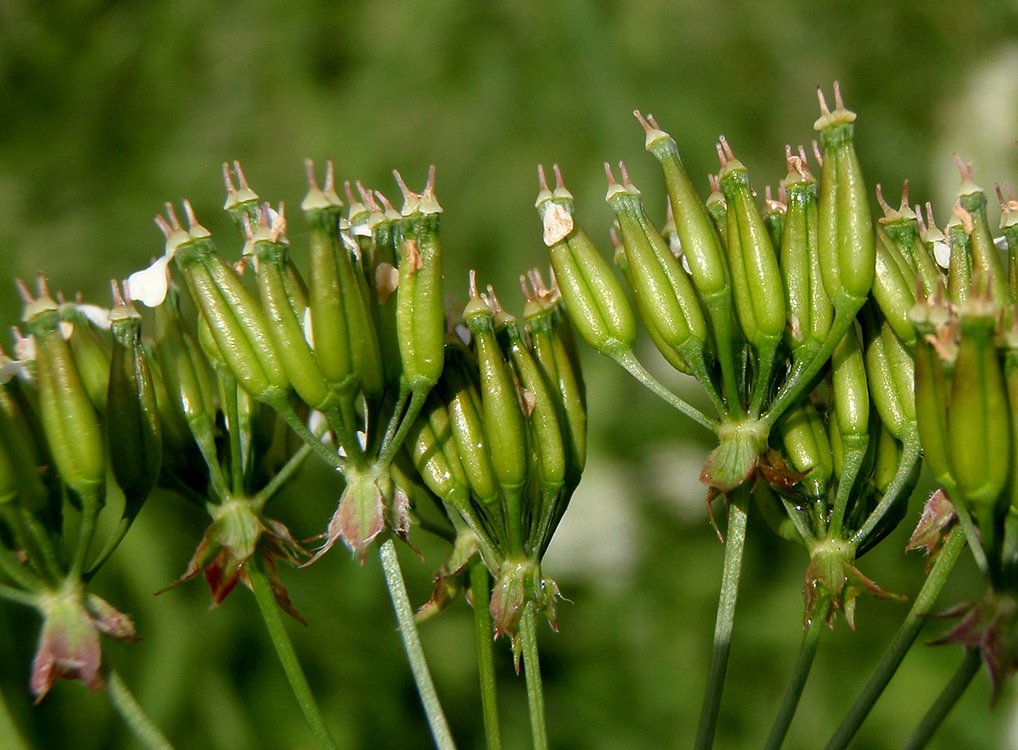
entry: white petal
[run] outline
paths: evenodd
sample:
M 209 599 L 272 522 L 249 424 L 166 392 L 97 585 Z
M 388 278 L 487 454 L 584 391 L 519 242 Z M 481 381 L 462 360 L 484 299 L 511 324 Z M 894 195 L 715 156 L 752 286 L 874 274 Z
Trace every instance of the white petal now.
M 155 307 L 162 303 L 167 293 L 169 276 L 168 269 L 169 256 L 163 256 L 152 263 L 148 268 L 131 274 L 125 283 L 126 293 L 130 299 L 138 301 L 148 307 Z
M 87 304 L 78 304 L 75 308 L 97 327 L 106 330 L 110 329 L 110 310 L 95 305 Z
M 0 365 L 0 384 L 5 384 L 9 382 L 26 368 L 27 362 L 18 360 L 4 359 Z
M 18 360 L 25 361 L 34 361 L 36 357 L 36 348 L 34 336 L 30 336 L 18 338 L 15 347 L 15 355 Z
M 945 269 L 949 267 L 950 249 L 946 242 L 939 241 L 933 243 L 933 250 L 935 259 L 938 264 Z
M 561 241 L 573 230 L 574 224 L 572 214 L 558 203 L 548 202 L 543 218 L 544 233 L 543 238 L 546 246 L 551 247 Z
M 306 307 L 304 311 L 303 320 L 303 331 L 306 342 L 314 350 L 314 340 L 312 324 L 311 311 L 310 307 Z
M 59 330 L 62 337 L 65 341 L 70 339 L 74 331 L 74 324 L 67 321 L 60 321 L 58 324 Z

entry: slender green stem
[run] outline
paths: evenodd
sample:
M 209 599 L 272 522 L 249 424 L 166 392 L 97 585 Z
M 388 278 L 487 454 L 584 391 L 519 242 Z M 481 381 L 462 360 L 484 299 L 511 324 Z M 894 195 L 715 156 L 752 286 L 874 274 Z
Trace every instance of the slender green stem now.
M 981 665 L 980 649 L 976 648 L 966 648 L 964 659 L 948 683 L 923 718 L 915 731 L 905 745 L 905 750 L 920 750 L 925 747 L 936 731 L 968 687 Z
M 296 699 L 313 734 L 323 748 L 336 748 L 337 746 L 326 725 L 302 668 L 299 662 L 291 640 L 287 632 L 278 606 L 263 568 L 260 558 L 256 552 L 246 563 L 248 575 L 259 609 L 267 627 L 271 639 Z
M 309 430 L 289 402 L 281 401 L 271 404 L 300 438 L 321 458 L 332 468 L 340 472 L 346 472 L 347 462 L 317 436 Z
M 109 674 L 109 695 L 111 703 L 131 730 L 140 743 L 151 750 L 172 750 L 172 746 L 160 730 L 142 708 L 120 676 L 116 671 L 111 670 Z
M 782 497 L 781 500 L 788 516 L 796 530 L 807 547 L 811 547 L 817 542 L 816 538 L 803 517 L 803 513 L 788 500 Z
M 766 745 L 767 750 L 778 750 L 782 745 L 795 714 L 816 654 L 826 617 L 814 617 L 810 622 L 803 636 L 799 654 Z
M 827 750 L 843 750 L 853 738 L 905 657 L 926 621 L 925 615 L 931 610 L 955 565 L 966 542 L 966 537 L 962 527 L 956 526 L 949 534 L 925 582 L 916 597 L 912 607 L 874 672 L 827 745 Z
M 520 621 L 520 635 L 523 654 L 525 674 L 534 750 L 547 750 L 548 746 L 542 680 L 540 670 L 536 628 L 536 619 L 533 602 L 529 601 L 525 605 Z
M 292 478 L 312 450 L 310 445 L 304 443 L 287 461 L 283 466 L 272 478 L 252 499 L 255 504 L 262 505 L 270 498 L 274 496 L 284 484 Z
M 400 416 L 402 408 L 393 414 L 393 420 L 388 427 L 380 449 L 378 463 L 384 466 L 390 464 L 396 452 L 403 443 L 417 416 L 423 408 L 431 388 L 424 390 L 416 389 L 410 391 L 410 400 L 405 412 Z M 401 398 L 398 403 L 401 408 L 405 400 Z
M 450 750 L 455 746 L 430 673 L 416 627 L 412 606 L 409 600 L 393 540 L 389 538 L 380 546 L 380 555 L 387 585 L 399 626 L 400 633 L 408 659 L 436 746 L 440 750 Z
M 852 535 L 850 543 L 856 546 L 862 543 L 877 526 L 891 507 L 901 499 L 901 493 L 906 489 L 909 477 L 915 469 L 921 457 L 921 445 L 917 434 L 907 438 L 904 443 L 902 456 L 896 473 L 890 485 L 878 504 L 869 515 L 861 528 Z
M 717 725 L 730 648 L 747 522 L 747 491 L 744 487 L 736 490 L 729 503 L 728 514 L 728 525 L 721 585 L 712 652 L 711 664 L 699 724 L 695 746 L 699 750 L 706 750 L 712 746 Z
M 21 565 L 12 552 L 0 544 L 0 571 L 12 581 L 28 591 L 37 591 L 44 588 L 44 583 L 31 569 Z
M 29 750 L 29 746 L 22 736 L 17 724 L 12 716 L 2 693 L 0 693 L 0 746 L 12 750 Z
M 6 505 L 2 508 L 2 516 L 13 532 L 15 542 L 28 556 L 34 567 L 49 583 L 53 584 L 63 576 L 56 558 L 55 551 L 48 536 L 35 520 L 31 513 L 15 503 Z
M 100 508 L 99 490 L 94 490 L 81 497 L 81 518 L 78 537 L 70 570 L 70 577 L 79 577 L 84 570 L 88 554 L 96 529 L 96 523 Z
M 633 354 L 630 349 L 611 356 L 617 362 L 642 384 L 670 405 L 710 431 L 716 433 L 719 426 L 718 420 L 709 417 L 661 384 L 639 361 Z
M 38 598 L 34 595 L 28 592 L 4 584 L 0 584 L 0 598 L 30 607 L 36 607 L 38 604 Z
M 500 750 L 502 746 L 500 732 L 493 648 L 493 628 L 489 605 L 489 590 L 490 580 L 488 572 L 483 562 L 474 562 L 470 569 L 470 587 L 473 603 L 476 645 L 487 750 Z

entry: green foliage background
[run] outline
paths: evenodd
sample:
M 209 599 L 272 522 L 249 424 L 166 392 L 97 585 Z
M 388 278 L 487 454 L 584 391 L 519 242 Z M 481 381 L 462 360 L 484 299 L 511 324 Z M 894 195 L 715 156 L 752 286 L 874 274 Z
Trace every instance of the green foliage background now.
M 161 237 L 149 221 L 165 201 L 188 197 L 225 248 L 239 248 L 221 211 L 220 163 L 239 158 L 260 195 L 296 206 L 304 190 L 302 158 L 335 159 L 338 175 L 394 192 L 391 168 L 420 185 L 429 164 L 437 164 L 450 292 L 463 295 L 468 267 L 511 297 L 519 272 L 545 262 L 535 212 L 535 163 L 560 162 L 584 223 L 602 241 L 608 225 L 601 161 L 624 159 L 652 205 L 661 205 L 661 181 L 631 111 L 651 112 L 677 139 L 693 176 L 716 170 L 713 142 L 723 132 L 761 186 L 784 176 L 783 145 L 812 139 L 816 86 L 840 79 L 849 106 L 860 113 L 857 142 L 864 171 L 896 200 L 902 179 L 911 179 L 913 201 L 933 199 L 942 224 L 953 199 L 952 150 L 972 159 L 982 184 L 1017 178 L 1018 10 L 1013 2 L 936 3 L 828 0 L 708 3 L 685 0 L 435 2 L 135 2 L 3 0 L 0 14 L 0 280 L 46 271 L 53 287 L 103 304 L 109 277 L 124 277 L 161 252 Z M 684 747 L 692 742 L 707 666 L 722 551 L 707 523 L 696 475 L 709 446 L 702 435 L 615 369 L 586 352 L 593 443 L 589 469 L 549 555 L 547 567 L 564 591 L 559 634 L 541 634 L 552 745 L 559 748 Z M 143 642 L 104 648 L 161 726 L 184 748 L 292 748 L 312 745 L 247 592 L 239 591 L 213 612 L 198 582 L 152 597 L 182 572 L 207 520 L 173 496 L 154 497 L 116 558 L 95 583 L 104 596 L 135 616 Z M 375 558 L 362 569 L 338 549 L 313 568 L 284 574 L 310 627 L 292 631 L 332 727 L 345 748 L 429 747 Z M 802 550 L 777 541 L 753 518 L 718 747 L 761 745 L 795 655 L 801 630 Z M 5 604 L 0 610 L 0 683 L 38 747 L 98 748 L 131 746 L 104 699 L 74 684 L 60 684 L 41 706 L 31 707 L 25 688 L 38 623 L 34 613 Z M 840 623 L 826 638 L 787 746 L 820 747 L 875 663 L 907 605 L 866 600 L 859 608 L 855 633 Z M 482 744 L 469 609 L 461 602 L 424 628 L 425 643 L 456 734 L 464 748 Z M 919 647 L 912 653 L 858 740 L 857 747 L 897 747 L 961 659 L 956 649 Z M 935 741 L 938 747 L 1006 747 L 1014 690 L 990 713 L 988 683 L 981 675 Z M 310 465 L 299 482 L 269 508 L 305 538 L 321 531 L 339 490 L 326 472 Z M 889 590 L 915 594 L 923 562 L 900 553 L 920 499 L 900 530 L 863 561 L 863 569 Z M 528 746 L 524 689 L 501 648 L 503 714 L 508 748 Z M 413 598 L 423 602 L 443 550 L 419 536 L 428 561 L 405 555 Z M 966 563 L 943 596 L 945 605 L 980 594 L 981 586 Z M 19 313 L 12 283 L 0 283 L 0 323 L 13 325 Z M 291 217 L 291 238 L 301 247 L 300 217 Z

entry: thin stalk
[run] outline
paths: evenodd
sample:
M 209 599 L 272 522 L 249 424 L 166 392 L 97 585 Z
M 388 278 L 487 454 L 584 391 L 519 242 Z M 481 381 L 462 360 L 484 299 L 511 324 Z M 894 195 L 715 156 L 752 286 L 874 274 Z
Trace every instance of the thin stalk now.
M 29 746 L 22 736 L 13 717 L 10 712 L 2 693 L 0 693 L 0 746 L 12 750 L 29 750 Z
M 500 750 L 502 746 L 500 733 L 493 646 L 493 628 L 489 605 L 489 590 L 490 580 L 488 572 L 483 562 L 475 562 L 470 569 L 470 588 L 473 604 L 475 628 L 475 637 L 487 750 Z
M 709 675 L 695 745 L 696 750 L 706 750 L 712 746 L 717 724 L 727 668 L 738 590 L 747 521 L 747 489 L 739 488 L 730 500 L 728 512 L 728 525 L 721 584 Z
M 2 510 L 2 516 L 12 530 L 16 544 L 26 553 L 34 568 L 51 584 L 60 579 L 62 575 L 55 553 L 49 538 L 37 523 L 33 526 L 29 526 L 29 520 L 33 520 L 30 512 L 14 503 L 5 506 Z
M 826 617 L 814 617 L 810 622 L 803 636 L 799 654 L 766 745 L 766 750 L 777 750 L 782 746 L 796 711 L 816 654 Z
M 536 619 L 533 602 L 528 601 L 525 605 L 520 621 L 520 634 L 522 645 L 526 683 L 534 750 L 547 750 L 548 744 L 542 682 L 540 670 L 536 628 Z
M 717 433 L 719 421 L 709 417 L 661 384 L 639 361 L 633 354 L 631 350 L 619 353 L 611 356 L 617 362 L 642 384 L 667 403 L 711 432 Z
M 345 472 L 347 465 L 346 461 L 338 455 L 335 450 L 331 449 L 317 436 L 308 429 L 290 403 L 285 401 L 275 402 L 272 405 L 299 437 L 321 458 L 332 468 L 340 472 Z
M 226 409 L 227 433 L 230 451 L 231 487 L 232 494 L 237 495 L 244 494 L 244 482 L 243 451 L 241 443 L 241 435 L 238 396 L 237 391 L 238 386 L 236 378 L 223 372 L 220 376 L 221 393 Z
M 389 538 L 380 546 L 380 555 L 386 582 L 396 615 L 403 644 L 429 724 L 436 747 L 440 750 L 453 750 L 455 746 L 430 673 L 416 627 L 413 610 L 406 589 L 393 540 Z
M 393 423 L 391 423 L 384 438 L 380 450 L 378 464 L 385 466 L 391 463 L 397 451 L 403 443 L 415 420 L 425 404 L 430 388 L 424 390 L 416 389 L 410 391 L 410 402 L 398 423 L 398 429 L 393 431 Z M 394 420 L 399 415 L 398 411 L 394 416 Z
M 109 672 L 109 697 L 113 706 L 142 745 L 151 750 L 172 750 L 172 746 L 160 730 L 142 708 L 120 676 L 114 669 Z
M 290 480 L 312 450 L 311 446 L 304 443 L 272 478 L 253 498 L 254 503 L 261 505 L 274 495 L 286 482 Z
M 85 496 L 81 496 L 81 518 L 78 535 L 71 566 L 69 576 L 76 578 L 84 571 L 89 549 L 96 531 L 96 523 L 100 508 L 100 500 L 98 491 L 92 491 Z
M 902 457 L 896 474 L 883 497 L 867 518 L 862 527 L 852 535 L 850 543 L 856 545 L 861 544 L 878 525 L 892 505 L 899 501 L 901 494 L 906 488 L 910 474 L 912 473 L 921 457 L 921 446 L 918 435 L 913 435 L 904 442 Z
M 925 747 L 936 731 L 968 687 L 981 665 L 980 649 L 976 648 L 966 648 L 964 659 L 951 679 L 925 715 L 917 728 L 905 745 L 905 750 L 920 750 Z
M 38 604 L 38 597 L 28 592 L 0 583 L 0 599 L 5 599 L 29 607 L 36 607 Z M 2 743 L 0 743 L 0 747 L 3 747 Z
M 956 526 L 949 534 L 912 607 L 874 672 L 827 745 L 825 750 L 843 750 L 853 738 L 870 711 L 897 670 L 927 620 L 926 615 L 932 608 L 966 544 L 966 536 L 961 526 Z
M 296 699 L 312 732 L 322 748 L 335 749 L 337 746 L 325 723 L 287 632 L 269 582 L 263 569 L 261 560 L 257 553 L 248 560 L 246 567 L 254 594 L 271 639 Z

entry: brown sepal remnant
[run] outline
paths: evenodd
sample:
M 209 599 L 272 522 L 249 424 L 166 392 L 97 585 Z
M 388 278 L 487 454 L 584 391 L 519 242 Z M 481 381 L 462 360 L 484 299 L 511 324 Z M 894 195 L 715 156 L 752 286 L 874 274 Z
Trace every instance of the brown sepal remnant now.
M 850 628 L 855 629 L 854 619 L 856 600 L 860 594 L 868 594 L 878 598 L 904 601 L 904 596 L 884 590 L 855 567 L 854 557 L 844 554 L 819 554 L 813 553 L 805 574 L 804 599 L 805 605 L 804 628 L 818 617 L 824 618 L 829 627 L 833 628 L 838 610 L 842 611 Z
M 85 595 L 80 584 L 67 587 L 39 605 L 43 618 L 43 625 L 31 673 L 30 688 L 38 703 L 43 699 L 57 679 L 79 680 L 94 691 L 105 687 L 100 673 L 101 663 L 100 634 L 126 641 L 138 641 L 132 620 L 97 595 Z
M 957 515 L 953 505 L 945 490 L 940 488 L 932 494 L 924 507 L 921 517 L 906 546 L 906 552 L 924 548 L 927 557 L 925 569 L 928 573 L 941 550 L 948 531 L 957 520 Z
M 239 581 L 251 590 L 251 584 L 246 565 L 253 555 L 259 555 L 275 599 L 280 608 L 304 626 L 307 622 L 294 607 L 278 571 L 278 560 L 282 560 L 293 566 L 298 566 L 310 553 L 296 540 L 285 525 L 272 519 L 260 517 L 253 508 L 244 508 L 238 512 L 235 504 L 231 511 L 219 514 L 207 530 L 182 576 L 176 582 L 156 593 L 161 593 L 192 579 L 202 573 L 210 589 L 214 606 L 218 606 L 232 591 Z
M 996 592 L 991 590 L 980 600 L 954 608 L 938 615 L 942 617 L 961 617 L 961 621 L 948 634 L 930 643 L 936 645 L 952 643 L 979 650 L 991 682 L 991 705 L 995 705 L 1007 680 L 1018 668 L 1018 601 L 1014 594 Z

